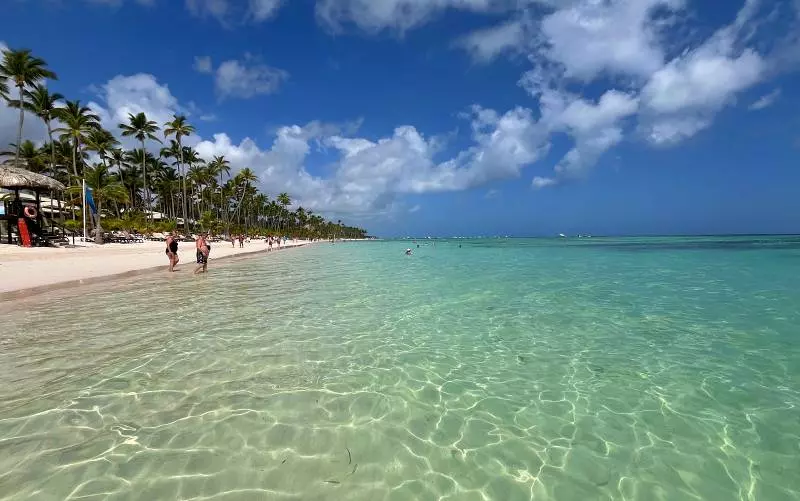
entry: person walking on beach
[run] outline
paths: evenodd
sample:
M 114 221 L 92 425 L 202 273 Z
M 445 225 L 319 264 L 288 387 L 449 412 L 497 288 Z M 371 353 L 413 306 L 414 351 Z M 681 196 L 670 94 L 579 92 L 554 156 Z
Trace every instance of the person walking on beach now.
M 179 262 L 178 252 L 178 243 L 175 231 L 172 231 L 168 236 L 166 240 L 166 254 L 169 260 L 169 266 L 168 271 L 173 273 L 175 265 Z
M 194 274 L 203 273 L 207 272 L 207 265 L 210 252 L 210 246 L 206 241 L 204 233 L 200 233 L 197 238 L 196 243 L 196 256 L 198 267 L 194 270 Z
M 239 238 L 239 247 L 242 248 L 244 247 L 244 235 L 242 234 L 240 234 L 238 238 Z
M 233 235 L 230 236 L 231 239 L 232 247 L 235 248 L 236 237 Z

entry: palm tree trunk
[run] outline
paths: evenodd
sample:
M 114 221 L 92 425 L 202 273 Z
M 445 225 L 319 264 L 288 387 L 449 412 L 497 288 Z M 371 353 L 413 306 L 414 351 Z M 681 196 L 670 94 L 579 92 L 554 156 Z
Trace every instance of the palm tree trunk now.
M 122 186 L 126 188 L 124 177 L 122 171 L 122 169 L 121 162 L 118 162 L 118 172 L 120 177 L 120 181 L 122 185 Z M 133 203 L 133 199 L 131 199 L 132 204 Z M 119 209 L 118 212 L 118 218 L 119 216 Z
M 103 244 L 104 242 L 103 235 L 103 231 L 101 221 L 101 212 L 102 208 L 101 206 L 100 197 L 97 197 L 96 203 L 97 209 L 96 222 L 95 229 L 96 233 L 95 238 L 95 244 Z
M 143 170 L 143 192 L 145 200 L 143 205 L 145 210 L 147 211 L 150 204 L 150 200 L 148 192 L 148 188 L 146 170 L 146 153 L 144 144 L 144 140 L 142 138 L 141 143 L 143 160 L 142 164 Z M 150 214 L 146 214 L 146 219 L 150 217 Z
M 188 210 L 187 206 L 186 185 L 186 178 L 184 172 L 184 166 L 182 145 L 181 140 L 179 135 L 178 137 L 179 155 L 179 169 L 181 177 L 182 189 L 182 212 L 184 223 L 184 232 L 188 234 L 189 230 L 187 214 Z
M 78 177 L 77 164 L 77 157 L 78 139 L 74 137 L 74 142 L 72 150 L 73 162 L 73 174 L 76 180 L 79 176 Z
M 76 155 L 77 147 L 77 139 L 76 142 L 72 149 L 73 163 L 73 170 L 74 178 L 77 182 L 78 177 L 77 170 L 77 153 Z M 72 207 L 72 219 L 75 220 L 76 218 L 75 208 L 75 204 L 73 200 Z
M 19 116 L 18 132 L 16 145 L 15 164 L 16 167 L 19 167 L 19 161 L 22 138 L 24 116 L 23 97 L 23 84 L 18 84 L 19 98 L 18 104 L 20 109 Z
M 49 118 L 45 118 L 44 121 L 47 129 L 51 152 L 51 156 L 50 173 L 53 178 L 56 178 L 55 157 L 55 147 L 53 141 L 51 123 Z M 50 216 L 52 222 L 53 216 L 53 203 L 54 193 L 51 189 L 50 194 Z M 61 210 L 61 202 L 59 198 L 59 219 L 63 226 L 63 214 Z

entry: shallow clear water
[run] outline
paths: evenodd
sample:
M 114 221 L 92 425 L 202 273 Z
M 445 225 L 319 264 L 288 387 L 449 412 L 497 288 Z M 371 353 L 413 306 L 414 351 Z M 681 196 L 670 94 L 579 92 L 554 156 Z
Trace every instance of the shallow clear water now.
M 153 275 L 38 296 L 2 306 L 0 317 L 0 500 L 169 500 L 559 500 L 799 500 L 800 491 L 800 238 L 744 237 L 726 239 L 456 240 L 423 243 L 410 258 L 401 252 L 410 242 L 330 244 L 215 266 L 203 277 Z

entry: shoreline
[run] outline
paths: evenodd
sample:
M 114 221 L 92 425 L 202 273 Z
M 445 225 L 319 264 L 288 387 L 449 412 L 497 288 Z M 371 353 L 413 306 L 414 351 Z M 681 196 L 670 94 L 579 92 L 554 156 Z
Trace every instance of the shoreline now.
M 101 283 L 105 281 L 139 276 L 162 271 L 166 274 L 168 265 L 164 251 L 164 242 L 148 242 L 143 243 L 67 248 L 43 248 L 25 249 L 18 247 L 0 248 L 0 303 L 26 298 L 58 290 Z M 276 252 L 305 247 L 314 242 L 302 240 L 287 241 L 286 245 L 270 251 L 262 240 L 248 242 L 244 248 L 227 246 L 225 241 L 213 242 L 210 264 L 251 258 Z M 193 247 L 187 251 L 186 247 L 189 242 L 182 242 L 184 249 L 178 253 L 183 260 L 179 262 L 178 269 L 195 269 Z M 186 260 L 188 254 L 192 259 Z

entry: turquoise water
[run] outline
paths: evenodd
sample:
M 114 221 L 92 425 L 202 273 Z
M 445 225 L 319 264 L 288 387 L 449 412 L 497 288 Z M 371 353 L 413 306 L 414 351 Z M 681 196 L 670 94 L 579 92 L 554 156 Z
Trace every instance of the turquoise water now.
M 209 276 L 155 274 L 39 296 L 0 306 L 0 500 L 555 500 L 560 501 L 799 500 L 800 491 L 800 238 L 780 237 L 542 240 L 465 240 L 410 242 L 324 244 L 233 263 L 211 263 Z M 416 248 L 412 257 L 402 255 L 406 245 Z

